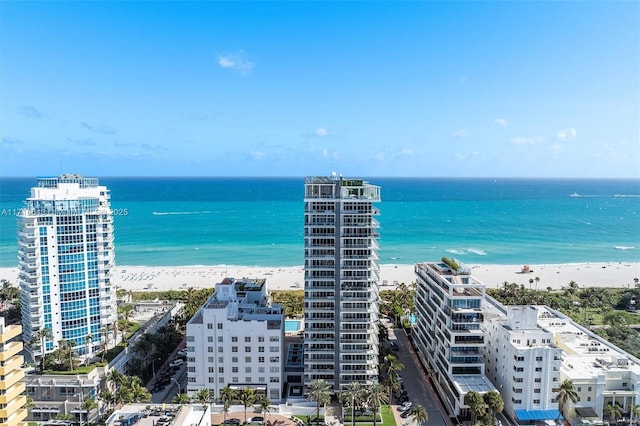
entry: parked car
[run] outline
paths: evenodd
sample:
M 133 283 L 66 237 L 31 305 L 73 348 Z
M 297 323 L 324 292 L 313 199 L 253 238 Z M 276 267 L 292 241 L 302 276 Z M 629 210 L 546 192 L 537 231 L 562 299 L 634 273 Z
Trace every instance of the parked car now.
M 408 410 L 403 411 L 400 415 L 401 418 L 405 418 L 409 417 L 412 413 L 412 410 L 410 409 L 406 409 Z
M 398 411 L 402 413 L 409 410 L 412 406 L 412 402 L 408 401 L 407 401 L 403 403 L 398 407 Z
M 226 420 L 221 424 L 228 425 L 240 425 L 240 420 L 236 418 L 230 418 Z
M 390 344 L 392 350 L 394 351 L 398 351 L 399 348 L 396 342 L 391 342 L 391 346 Z
M 169 365 L 170 368 L 179 367 L 183 365 L 184 364 L 184 360 L 180 359 L 174 359 Z
M 258 423 L 263 424 L 265 420 L 264 417 L 260 416 L 255 416 L 249 419 L 249 423 Z

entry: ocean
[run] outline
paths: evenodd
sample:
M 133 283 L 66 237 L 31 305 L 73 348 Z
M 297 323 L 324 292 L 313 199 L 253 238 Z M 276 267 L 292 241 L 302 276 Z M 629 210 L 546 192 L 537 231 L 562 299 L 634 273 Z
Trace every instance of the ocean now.
M 365 180 L 381 187 L 379 256 L 381 264 L 409 264 L 451 256 L 467 263 L 503 264 L 597 262 L 640 262 L 640 180 L 635 180 L 388 178 L 370 177 Z M 304 178 L 141 178 L 103 177 L 99 181 L 110 188 L 115 227 L 116 262 L 120 265 L 173 266 L 201 265 L 294 266 L 303 265 L 303 208 Z M 36 183 L 36 178 L 0 178 L 0 267 L 17 267 L 16 219 L 15 214 Z

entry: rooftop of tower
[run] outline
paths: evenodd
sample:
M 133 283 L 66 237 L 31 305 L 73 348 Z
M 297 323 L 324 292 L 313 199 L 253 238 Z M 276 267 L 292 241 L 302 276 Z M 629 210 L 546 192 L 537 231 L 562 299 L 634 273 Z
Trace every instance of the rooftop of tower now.
M 65 184 L 72 183 L 79 184 L 81 188 L 98 187 L 98 178 L 86 178 L 78 174 L 63 174 L 58 177 L 38 178 L 38 187 L 43 188 L 57 188 L 61 184 Z

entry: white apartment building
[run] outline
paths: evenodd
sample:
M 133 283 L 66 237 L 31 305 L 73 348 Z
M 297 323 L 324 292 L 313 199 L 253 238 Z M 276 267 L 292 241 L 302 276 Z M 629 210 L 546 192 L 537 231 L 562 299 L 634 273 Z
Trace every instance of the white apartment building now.
M 113 221 L 108 188 L 98 185 L 98 179 L 66 174 L 59 177 L 39 179 L 18 215 L 18 244 L 19 280 L 21 291 L 21 307 L 23 326 L 23 340 L 27 345 L 28 356 L 32 357 L 53 351 L 60 340 L 73 341 L 75 352 L 82 356 L 91 354 L 100 348 L 107 337 L 106 331 L 116 320 L 115 288 L 111 284 L 111 276 L 114 265 L 114 252 Z M 45 328 L 51 329 L 53 339 L 47 340 L 42 349 L 39 343 L 29 344 L 35 334 Z
M 304 240 L 305 246 L 304 381 L 306 385 L 320 379 L 327 381 L 336 393 L 349 383 L 356 381 L 367 386 L 378 381 L 378 292 L 380 279 L 377 250 L 378 224 L 374 217 L 379 213 L 373 204 L 380 201 L 380 188 L 360 179 L 346 179 L 335 175 L 328 177 L 310 177 L 305 180 Z
M 464 401 L 465 395 L 471 391 L 483 393 L 496 389 L 485 376 L 485 368 L 483 354 L 487 341 L 482 325 L 484 318 L 485 284 L 473 277 L 469 268 L 453 258 L 440 262 L 428 262 L 416 264 L 415 269 L 417 284 L 415 305 L 417 322 L 413 334 L 418 356 L 422 363 L 429 369 L 436 387 L 450 415 L 464 417 L 469 416 L 469 411 Z
M 228 385 L 233 389 L 239 390 L 249 388 L 255 389 L 258 399 L 265 394 L 273 403 L 278 403 L 283 396 L 284 338 L 284 313 L 280 304 L 272 304 L 266 290 L 266 279 L 242 279 L 226 278 L 216 285 L 216 291 L 187 324 L 187 395 L 192 396 L 200 389 L 210 389 L 218 398 L 221 389 Z
M 487 338 L 485 353 L 486 374 L 502 395 L 505 405 L 504 411 L 519 424 L 534 424 L 546 420 L 553 421 L 558 418 L 557 403 L 555 399 L 555 389 L 559 387 L 562 350 L 553 343 L 553 333 L 537 325 L 539 308 L 534 306 L 504 306 L 492 300 L 493 304 L 486 304 L 484 326 Z
M 607 405 L 618 405 L 624 418 L 630 419 L 632 408 L 640 402 L 640 360 L 625 352 L 574 322 L 566 316 L 547 307 L 538 307 L 538 325 L 553 333 L 553 343 L 563 351 L 559 381 L 571 380 L 580 400 L 569 408 L 567 415 L 572 424 L 602 424 L 610 421 L 609 415 L 605 412 Z

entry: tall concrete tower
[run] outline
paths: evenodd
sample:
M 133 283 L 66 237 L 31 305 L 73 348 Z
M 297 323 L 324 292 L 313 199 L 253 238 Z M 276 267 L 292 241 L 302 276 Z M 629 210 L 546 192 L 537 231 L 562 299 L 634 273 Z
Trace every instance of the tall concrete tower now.
M 374 219 L 379 213 L 373 204 L 380 201 L 380 188 L 360 179 L 345 179 L 334 175 L 330 177 L 312 177 L 305 180 L 304 238 L 305 242 L 305 326 L 304 331 L 305 385 L 321 378 L 329 383 L 337 393 L 347 384 L 355 381 L 367 385 L 377 382 L 378 352 L 378 306 L 379 272 L 377 245 L 379 223 Z
M 102 346 L 107 336 L 106 329 L 117 320 L 115 289 L 110 282 L 114 265 L 114 252 L 113 221 L 108 188 L 98 185 L 98 179 L 66 174 L 59 177 L 39 179 L 37 187 L 33 187 L 18 216 L 18 251 L 23 337 L 31 357 L 52 352 L 61 340 L 72 341 L 75 352 L 82 356 L 90 355 Z M 40 339 L 31 340 L 43 329 L 50 329 L 52 338 L 45 339 L 44 348 L 40 347 Z

